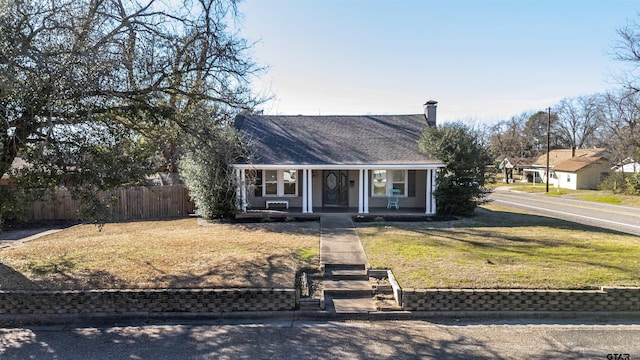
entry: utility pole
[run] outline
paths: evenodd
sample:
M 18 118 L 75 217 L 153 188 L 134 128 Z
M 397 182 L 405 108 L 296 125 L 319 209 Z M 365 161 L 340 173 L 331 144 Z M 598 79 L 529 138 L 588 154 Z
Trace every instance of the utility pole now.
M 551 107 L 548 107 L 548 111 L 547 132 L 547 144 L 546 165 L 546 191 L 548 194 L 549 190 L 549 183 L 550 175 L 549 177 L 550 167 L 550 133 L 551 111 Z

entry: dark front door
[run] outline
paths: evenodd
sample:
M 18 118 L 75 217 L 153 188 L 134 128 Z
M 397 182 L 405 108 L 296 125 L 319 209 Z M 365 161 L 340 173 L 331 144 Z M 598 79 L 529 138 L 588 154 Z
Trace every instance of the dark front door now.
M 348 172 L 344 170 L 325 170 L 323 173 L 323 206 L 341 206 L 348 207 Z

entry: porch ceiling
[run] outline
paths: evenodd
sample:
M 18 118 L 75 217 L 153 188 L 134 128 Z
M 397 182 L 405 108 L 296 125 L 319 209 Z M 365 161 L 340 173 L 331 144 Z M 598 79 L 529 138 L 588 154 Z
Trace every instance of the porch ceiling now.
M 295 208 L 287 209 L 270 209 L 258 208 L 247 210 L 247 213 L 240 213 L 236 215 L 239 218 L 287 217 L 314 217 L 326 215 L 367 216 L 410 217 L 427 217 L 432 215 L 425 214 L 425 208 L 412 208 L 388 209 L 385 207 L 377 208 L 379 207 L 370 208 L 368 213 L 358 213 L 358 208 L 330 207 L 322 207 L 314 208 L 312 213 L 303 213 L 301 207 Z

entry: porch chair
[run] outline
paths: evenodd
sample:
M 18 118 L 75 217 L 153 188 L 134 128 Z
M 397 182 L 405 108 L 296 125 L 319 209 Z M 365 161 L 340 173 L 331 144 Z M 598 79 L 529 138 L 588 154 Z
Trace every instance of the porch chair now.
M 389 210 L 394 205 L 395 209 L 399 209 L 399 198 L 400 190 L 396 189 L 392 189 L 391 192 L 392 193 L 388 196 L 388 200 L 387 207 Z

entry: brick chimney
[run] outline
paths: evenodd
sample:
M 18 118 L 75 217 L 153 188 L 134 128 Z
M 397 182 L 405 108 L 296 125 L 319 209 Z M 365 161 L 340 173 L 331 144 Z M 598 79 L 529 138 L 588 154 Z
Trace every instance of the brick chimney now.
M 436 115 L 437 101 L 433 100 L 428 100 L 424 105 L 424 114 L 426 119 L 429 126 L 436 126 Z

